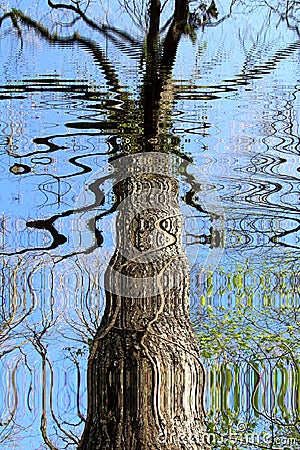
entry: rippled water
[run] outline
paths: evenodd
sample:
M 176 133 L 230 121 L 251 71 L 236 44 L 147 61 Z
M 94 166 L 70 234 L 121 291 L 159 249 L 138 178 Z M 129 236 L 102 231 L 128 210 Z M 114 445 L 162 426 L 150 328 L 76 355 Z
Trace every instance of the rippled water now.
M 181 38 L 172 77 L 163 92 L 164 108 L 160 113 L 162 141 L 172 156 L 171 171 L 180 183 L 180 201 L 184 219 L 183 241 L 191 266 L 191 291 L 192 315 L 207 370 L 206 401 L 208 430 L 215 436 L 228 436 L 228 423 L 238 433 L 268 432 L 280 439 L 280 448 L 297 448 L 299 411 L 299 335 L 298 330 L 299 268 L 299 101 L 299 37 L 275 16 L 268 23 L 261 11 L 249 15 L 241 11 L 216 26 L 198 32 L 198 40 L 194 43 L 187 37 Z M 22 43 L 14 30 L 3 27 L 1 31 L 0 108 L 0 202 L 1 314 L 0 441 L 3 448 L 47 448 L 50 444 L 57 448 L 74 448 L 83 429 L 86 406 L 86 369 L 89 344 L 102 315 L 104 303 L 103 274 L 114 249 L 113 172 L 110 157 L 139 149 L 139 136 L 143 119 L 141 41 L 131 45 L 119 39 L 117 43 L 102 35 L 93 49 L 87 41 L 51 45 L 31 31 L 24 32 Z M 243 448 L 258 448 L 249 440 Z M 244 307 L 252 307 L 246 321 Z M 266 448 L 278 448 L 274 439 Z M 218 437 L 215 448 L 222 448 Z

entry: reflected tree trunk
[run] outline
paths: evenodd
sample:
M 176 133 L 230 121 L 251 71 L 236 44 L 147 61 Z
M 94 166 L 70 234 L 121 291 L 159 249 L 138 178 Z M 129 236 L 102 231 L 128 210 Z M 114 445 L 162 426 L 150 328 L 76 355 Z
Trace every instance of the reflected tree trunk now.
M 189 0 L 175 0 L 174 18 L 174 22 L 180 23 L 184 25 L 186 24 L 188 16 L 189 10 Z
M 204 370 L 198 355 L 198 349 L 189 314 L 189 266 L 181 244 L 182 220 L 178 202 L 178 182 L 170 175 L 168 156 L 160 153 L 147 153 L 132 156 L 115 162 L 116 172 L 123 173 L 114 188 L 119 208 L 116 226 L 117 231 L 116 248 L 105 275 L 105 283 L 107 304 L 101 325 L 96 334 L 91 350 L 88 367 L 88 412 L 86 425 L 79 448 L 84 449 L 120 450 L 149 449 L 192 449 L 207 448 L 203 443 L 203 402 Z
M 189 265 L 182 246 L 182 218 L 178 202 L 178 183 L 170 174 L 169 156 L 156 150 L 160 147 L 162 96 L 175 59 L 178 43 L 184 28 L 178 25 L 187 22 L 187 2 L 176 2 L 174 18 L 164 43 L 161 57 L 158 50 L 159 30 L 159 1 L 153 0 L 150 4 L 150 26 L 147 38 L 147 57 L 141 104 L 144 114 L 143 152 L 113 161 L 117 181 L 114 187 L 115 202 L 118 206 L 118 216 L 116 222 L 116 249 L 105 274 L 106 308 L 100 327 L 97 331 L 91 350 L 88 367 L 88 412 L 86 425 L 79 447 L 83 450 L 120 450 L 203 449 L 208 448 L 203 442 L 203 404 L 204 372 L 189 314 Z

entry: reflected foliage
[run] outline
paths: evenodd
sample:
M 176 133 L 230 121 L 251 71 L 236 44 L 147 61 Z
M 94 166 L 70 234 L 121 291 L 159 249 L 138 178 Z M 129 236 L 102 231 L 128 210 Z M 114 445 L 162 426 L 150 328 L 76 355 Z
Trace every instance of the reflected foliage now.
M 204 286 L 203 307 L 193 315 L 193 320 L 201 348 L 200 353 L 205 360 L 208 371 L 209 388 L 207 394 L 207 425 L 216 448 L 231 448 L 233 444 L 243 449 L 264 447 L 271 448 L 279 446 L 295 449 L 299 447 L 299 422 L 300 418 L 299 399 L 299 375 L 300 363 L 299 344 L 300 340 L 299 329 L 299 285 L 296 274 L 291 271 L 278 273 L 278 282 L 271 295 L 268 280 L 268 272 L 251 275 L 260 278 L 260 283 L 254 282 L 252 286 L 248 284 L 250 277 L 240 268 L 235 274 L 226 273 L 215 275 L 207 279 Z M 229 305 L 230 299 L 222 300 L 222 295 L 231 291 L 233 304 Z M 213 284 L 216 279 L 219 285 L 221 279 L 227 283 L 227 289 L 221 288 Z M 258 292 L 253 296 L 253 290 L 262 290 L 260 302 Z M 218 299 L 218 305 L 214 303 L 213 299 Z M 215 296 L 215 291 L 220 292 L 219 296 Z

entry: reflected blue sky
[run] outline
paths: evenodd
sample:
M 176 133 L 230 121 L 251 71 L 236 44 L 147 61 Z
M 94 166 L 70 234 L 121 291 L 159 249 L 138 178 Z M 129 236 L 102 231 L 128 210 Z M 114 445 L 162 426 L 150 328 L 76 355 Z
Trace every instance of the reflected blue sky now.
M 55 222 L 59 232 L 67 236 L 67 243 L 49 251 L 52 240 L 48 230 L 27 227 L 26 222 L 61 214 L 93 198 L 89 187 L 98 177 L 110 175 L 109 154 L 112 150 L 110 139 L 115 136 L 122 138 L 120 129 L 97 128 L 99 122 L 113 122 L 126 103 L 121 93 L 130 93 L 133 109 L 138 109 L 144 70 L 137 49 L 123 52 L 108 38 L 79 25 L 80 32 L 96 41 L 115 69 L 122 88 L 118 94 L 109 86 L 103 70 L 94 60 L 93 55 L 80 46 L 50 45 L 32 32 L 24 31 L 22 43 L 7 21 L 0 30 L 0 154 L 0 218 L 2 225 L 0 237 L 2 286 L 1 293 L 6 315 L 2 313 L 3 324 L 11 313 L 14 327 L 2 340 L 5 355 L 1 360 L 0 398 L 3 424 L 14 411 L 15 416 L 1 436 L 12 435 L 3 448 L 46 448 L 39 429 L 43 408 L 49 416 L 47 432 L 57 447 L 61 448 L 64 437 L 73 449 L 76 445 L 57 428 L 56 417 L 66 430 L 79 436 L 82 430 L 77 405 L 79 397 L 80 413 L 85 414 L 86 397 L 85 374 L 89 340 L 101 317 L 104 302 L 103 273 L 113 249 L 115 215 L 103 217 L 98 226 L 105 234 L 104 245 L 93 252 L 95 273 L 90 273 L 91 262 L 85 259 L 80 267 L 73 249 L 92 247 L 93 239 L 86 226 L 88 215 L 62 216 Z M 180 182 L 180 199 L 185 221 L 184 242 L 191 265 L 192 301 L 196 309 L 200 304 L 231 306 L 241 297 L 245 299 L 251 290 L 256 306 L 263 304 L 266 290 L 274 303 L 298 301 L 298 291 L 292 283 L 282 291 L 278 272 L 284 271 L 297 279 L 299 273 L 299 36 L 267 8 L 260 8 L 251 13 L 236 5 L 231 16 L 217 25 L 199 30 L 196 43 L 185 35 L 180 42 L 166 100 L 172 134 L 180 138 L 179 150 L 193 159 L 185 172 L 174 155 L 174 174 Z M 202 283 L 199 273 L 206 266 L 210 248 L 191 237 L 197 221 L 197 233 L 208 235 L 212 224 L 211 215 L 199 213 L 187 207 L 183 199 L 192 186 L 205 207 L 212 191 L 217 193 L 224 220 L 219 226 L 224 234 L 224 248 L 212 275 L 212 285 Z M 108 12 L 104 16 L 112 25 L 132 31 L 143 40 L 144 36 L 124 14 L 116 25 L 114 2 L 106 2 Z M 44 326 L 48 327 L 43 341 L 50 362 L 42 371 L 42 356 L 34 342 L 34 333 L 40 333 Z M 41 19 L 47 2 L 21 1 L 18 5 Z M 228 274 L 243 273 L 245 281 L 242 291 L 235 287 L 229 290 Z M 109 197 L 102 210 L 108 209 L 112 202 L 111 180 L 102 184 Z M 218 2 L 219 20 L 228 14 L 228 3 Z M 75 129 L 74 124 L 95 122 L 95 128 Z M 43 376 L 46 399 L 43 405 Z M 266 274 L 270 276 L 269 281 L 259 279 Z M 50 413 L 51 399 L 55 415 Z M 29 313 L 22 322 L 24 311 Z M 87 172 L 80 164 L 89 167 Z

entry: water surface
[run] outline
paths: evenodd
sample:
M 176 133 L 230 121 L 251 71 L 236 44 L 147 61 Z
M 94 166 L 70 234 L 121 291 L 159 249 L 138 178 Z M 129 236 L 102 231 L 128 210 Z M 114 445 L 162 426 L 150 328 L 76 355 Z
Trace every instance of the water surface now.
M 207 370 L 206 398 L 207 428 L 215 440 L 215 448 L 257 448 L 254 440 L 267 435 L 264 448 L 297 448 L 299 412 L 299 335 L 298 330 L 299 268 L 299 56 L 300 42 L 296 32 L 264 9 L 248 14 L 242 7 L 218 25 L 199 30 L 195 43 L 187 36 L 181 38 L 173 71 L 163 94 L 164 109 L 160 111 L 161 139 L 171 156 L 171 171 L 180 183 L 180 203 L 184 218 L 183 242 L 191 265 L 191 294 L 192 316 Z M 113 168 L 109 158 L 138 150 L 143 118 L 143 78 L 145 66 L 141 60 L 142 32 L 134 31 L 135 45 L 99 34 L 94 48 L 84 42 L 50 44 L 31 30 L 24 31 L 22 44 L 16 32 L 7 25 L 1 28 L 0 118 L 1 280 L 1 372 L 0 383 L 2 448 L 48 448 L 75 448 L 83 429 L 86 410 L 86 369 L 89 344 L 102 316 L 104 304 L 103 274 L 114 249 L 115 212 L 108 213 L 113 203 Z M 234 447 L 234 438 L 228 430 L 238 435 L 241 442 Z M 95 32 L 86 31 L 88 38 L 95 42 Z M 225 16 L 226 8 L 219 4 L 221 16 Z M 106 195 L 99 200 L 99 190 Z

